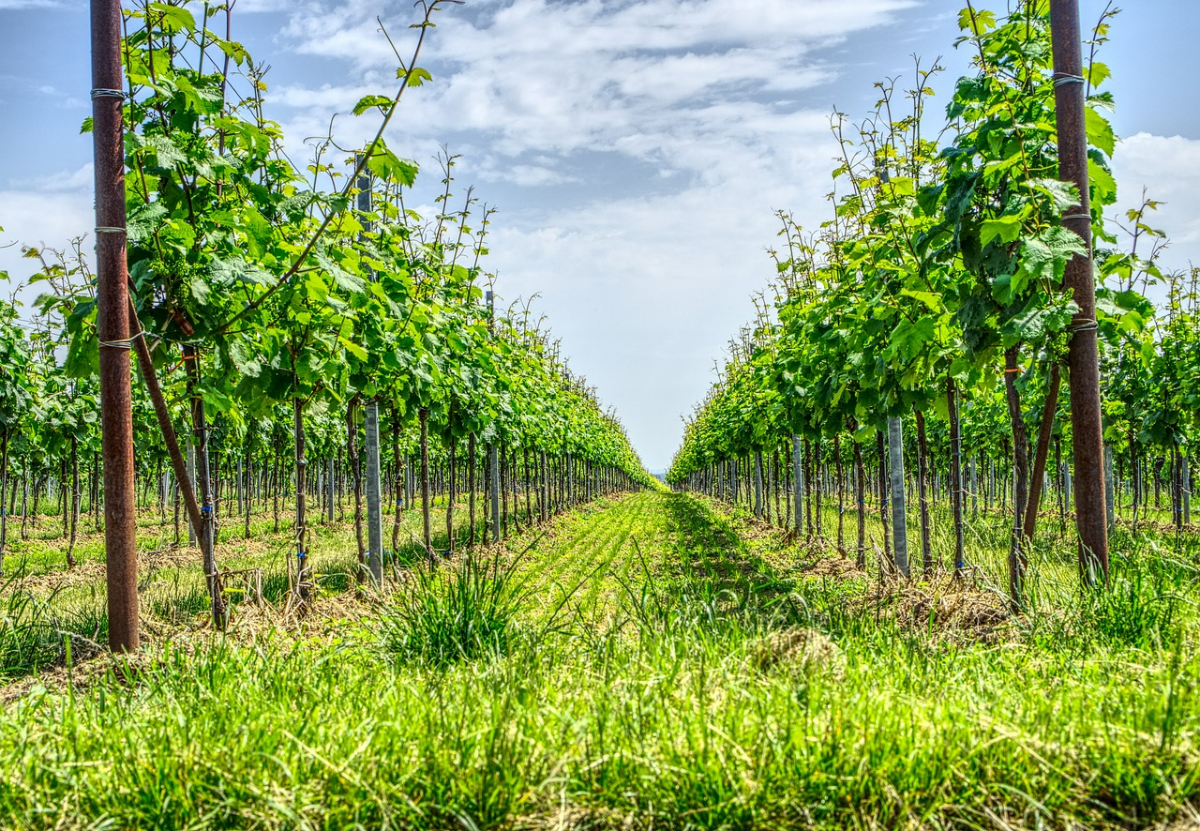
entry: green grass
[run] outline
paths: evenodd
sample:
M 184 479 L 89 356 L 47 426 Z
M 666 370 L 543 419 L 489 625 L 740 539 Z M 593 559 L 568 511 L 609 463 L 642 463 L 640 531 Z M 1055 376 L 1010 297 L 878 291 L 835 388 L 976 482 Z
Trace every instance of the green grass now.
M 86 687 L 73 691 L 46 681 L 10 702 L 0 718 L 0 827 L 728 829 L 825 828 L 1138 828 L 1169 820 L 1200 797 L 1200 674 L 1195 557 L 1153 537 L 1131 542 L 1114 561 L 1112 590 L 1087 594 L 1051 574 L 1028 616 L 984 640 L 971 630 L 909 625 L 868 605 L 880 588 L 872 572 L 837 577 L 815 568 L 818 555 L 756 529 L 710 502 L 683 495 L 648 492 L 589 506 L 509 545 L 415 574 L 375 615 L 348 622 L 315 617 L 297 631 L 160 646 L 129 665 L 94 659 Z M 775 649 L 782 635 L 824 645 L 820 661 Z M 918 583 L 911 591 L 935 593 L 938 586 Z
M 91 647 L 107 639 L 107 618 L 94 607 L 84 610 L 64 610 L 59 607 L 53 594 L 41 597 L 27 590 L 12 587 L 11 578 L 0 596 L 0 679 L 17 677 L 64 660 L 71 641 L 75 641 L 76 654 L 94 651 Z
M 37 526 L 30 525 L 28 539 L 21 540 L 17 521 L 11 524 L 4 578 L 0 582 L 0 643 L 11 644 L 0 648 L 0 681 L 19 678 L 47 664 L 63 662 L 65 637 L 103 642 L 108 631 L 104 608 L 103 537 L 82 514 L 75 554 L 79 564 L 72 572 L 66 569 L 60 516 L 39 516 Z M 144 627 L 153 635 L 167 635 L 178 630 L 202 630 L 210 625 L 207 587 L 198 549 L 175 546 L 173 522 L 161 523 L 157 509 L 143 510 L 138 517 L 139 583 Z M 276 534 L 270 505 L 252 515 L 250 538 L 245 537 L 242 518 L 231 517 L 221 526 L 216 555 L 221 570 L 238 573 L 226 579 L 227 596 L 236 618 L 239 603 L 255 600 L 261 585 L 263 600 L 280 607 L 287 602 L 294 543 L 289 523 L 291 504 L 281 504 L 281 530 Z M 310 561 L 316 569 L 317 584 L 326 596 L 345 593 L 356 585 L 359 570 L 352 522 L 327 523 L 318 517 L 310 527 Z M 425 554 L 419 543 L 421 520 L 419 512 L 410 510 L 402 515 L 399 551 L 388 559 L 402 564 L 421 560 Z M 445 548 L 444 513 L 435 520 L 434 546 Z M 465 540 L 466 510 L 456 514 L 456 526 Z M 390 542 L 392 516 L 385 516 L 385 540 Z M 444 512 L 444 501 L 434 509 Z
M 439 568 L 421 562 L 410 570 L 408 579 L 394 597 L 395 605 L 381 616 L 381 636 L 385 649 L 402 665 L 443 667 L 488 656 L 506 655 L 515 637 L 519 598 L 514 573 L 515 564 L 502 565 L 499 557 L 485 558 L 470 552 L 451 568 Z

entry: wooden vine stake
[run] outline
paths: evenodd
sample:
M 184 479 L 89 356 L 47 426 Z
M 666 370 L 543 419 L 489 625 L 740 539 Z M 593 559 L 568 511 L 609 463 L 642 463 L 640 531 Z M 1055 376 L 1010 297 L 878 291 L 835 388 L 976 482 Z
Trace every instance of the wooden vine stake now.
M 1182 518 L 1183 523 L 1187 525 L 1191 523 L 1191 506 L 1190 502 L 1191 492 L 1191 478 L 1189 466 L 1189 448 L 1185 447 L 1181 462 L 1182 466 L 1182 479 L 1181 496 L 1182 504 L 1181 508 L 1183 517 Z
M 129 652 L 139 648 L 139 603 L 137 589 L 137 570 L 134 459 L 133 455 L 129 301 L 126 250 L 126 219 L 122 108 L 124 98 L 120 56 L 121 12 L 119 0 L 91 0 L 93 134 L 97 249 L 96 266 L 98 281 L 97 312 L 104 491 L 107 598 L 110 648 L 115 652 Z
M 1060 180 L 1077 185 L 1081 203 L 1063 217 L 1063 226 L 1080 236 L 1088 254 L 1074 257 L 1067 265 L 1063 287 L 1072 292 L 1078 311 L 1073 320 L 1068 359 L 1075 474 L 1075 496 L 1081 577 L 1086 584 L 1108 580 L 1109 557 L 1095 299 L 1094 272 L 1091 256 L 1091 220 L 1081 36 L 1078 0 L 1050 0 L 1060 174 Z

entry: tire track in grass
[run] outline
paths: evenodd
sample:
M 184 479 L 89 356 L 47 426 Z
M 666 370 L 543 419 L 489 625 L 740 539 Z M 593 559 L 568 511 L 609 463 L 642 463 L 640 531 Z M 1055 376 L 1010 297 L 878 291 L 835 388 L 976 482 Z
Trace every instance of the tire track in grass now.
M 562 592 L 570 594 L 568 605 L 580 621 L 595 626 L 615 610 L 622 582 L 631 585 L 640 565 L 632 539 L 636 537 L 643 552 L 657 547 L 661 529 L 665 523 L 664 505 L 661 494 L 643 493 L 628 496 L 599 510 L 571 518 L 561 537 L 545 547 L 534 551 L 524 576 L 529 596 L 543 600 L 541 611 L 552 611 L 562 600 Z
M 629 562 L 627 558 L 622 562 L 621 555 L 625 552 L 630 536 L 631 517 L 626 511 L 612 517 L 612 533 L 608 536 L 609 543 L 600 561 L 587 583 L 587 591 L 579 599 L 578 608 L 583 618 L 594 624 L 599 622 L 605 610 L 607 596 L 616 590 L 613 577 L 615 572 L 620 571 L 620 580 L 628 581 Z
M 640 494 L 627 501 L 606 519 L 612 528 L 611 544 L 602 558 L 602 564 L 588 582 L 587 591 L 578 605 L 591 624 L 598 623 L 604 618 L 612 616 L 622 603 L 626 585 L 635 592 L 639 581 L 648 575 L 642 573 L 641 557 L 646 555 L 648 567 L 658 553 L 658 534 L 655 527 L 664 524 L 665 518 L 661 496 L 657 494 Z
M 564 519 L 553 538 L 533 548 L 522 568 L 530 615 L 548 617 L 565 605 L 572 620 L 591 629 L 620 616 L 622 605 L 641 602 L 640 594 L 649 582 L 651 591 L 664 594 L 660 601 L 683 590 L 708 601 L 724 595 L 726 604 L 744 602 L 747 595 L 781 588 L 777 571 L 749 548 L 736 529 L 691 496 L 661 492 L 642 492 Z
M 523 562 L 518 565 L 516 575 L 526 613 L 536 619 L 552 612 L 563 600 L 564 596 L 575 590 L 580 578 L 574 575 L 580 570 L 580 564 L 562 554 L 570 541 L 587 540 L 595 545 L 603 542 L 604 526 L 589 521 L 581 515 L 557 518 L 552 531 L 522 553 Z
M 594 608 L 595 585 L 603 581 L 628 536 L 622 534 L 622 527 L 612 522 L 618 512 L 618 508 L 610 508 L 601 514 L 587 519 L 592 527 L 546 552 L 553 566 L 542 570 L 538 584 L 543 593 L 554 592 L 549 605 L 556 607 L 565 593 L 570 595 L 568 605 L 578 610 Z
M 606 524 L 592 521 L 600 514 L 587 514 L 571 518 L 569 524 L 583 526 L 582 530 L 565 540 L 551 539 L 546 550 L 539 552 L 532 560 L 532 568 L 528 572 L 528 576 L 539 584 L 560 580 L 567 571 L 576 565 L 573 560 L 563 556 L 552 556 L 561 546 L 569 544 L 575 546 L 602 535 L 606 530 Z M 600 513 L 606 512 L 612 508 L 605 508 Z

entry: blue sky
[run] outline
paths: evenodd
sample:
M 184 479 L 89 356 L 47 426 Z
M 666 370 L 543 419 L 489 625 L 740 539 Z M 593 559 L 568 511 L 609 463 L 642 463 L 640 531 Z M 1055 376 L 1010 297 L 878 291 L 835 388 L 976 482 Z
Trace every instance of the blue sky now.
M 459 194 L 471 183 L 481 199 L 501 209 L 493 220 L 490 264 L 506 301 L 541 293 L 534 308 L 546 314 L 571 361 L 618 411 L 649 468 L 665 468 L 680 438 L 682 416 L 704 395 L 726 342 L 753 315 L 752 294 L 764 288 L 773 271 L 765 250 L 775 242 L 775 209 L 790 209 L 809 228 L 825 218 L 835 147 L 827 126 L 832 108 L 860 117 L 875 103 L 874 80 L 911 73 L 913 53 L 946 65 L 933 106 L 941 109 L 954 78 L 966 71 L 967 55 L 955 51 L 957 0 L 470 0 L 442 14 L 422 63 L 435 77 L 407 100 L 388 138 L 391 147 L 423 164 L 425 183 L 436 183 L 435 154 L 443 143 L 459 155 Z M 87 4 L 79 0 L 0 0 L 0 240 L 62 246 L 91 227 L 91 142 L 77 130 L 89 107 Z M 1139 203 L 1143 186 L 1166 203 L 1153 221 L 1174 238 L 1165 263 L 1180 268 L 1200 259 L 1200 117 L 1185 81 L 1197 76 L 1200 1 L 1129 0 L 1101 57 L 1113 68 L 1120 145 L 1114 162 L 1125 208 Z M 323 133 L 335 112 L 337 137 L 350 146 L 373 126 L 348 114 L 359 96 L 390 89 L 396 64 L 375 20 L 380 15 L 395 38 L 410 37 L 411 5 L 383 0 L 238 0 L 233 32 L 270 71 L 269 114 L 282 123 L 298 155 L 303 137 Z M 20 279 L 30 270 L 14 248 L 0 250 L 0 267 Z M 1098 18 L 1103 2 L 1082 0 L 1085 25 Z

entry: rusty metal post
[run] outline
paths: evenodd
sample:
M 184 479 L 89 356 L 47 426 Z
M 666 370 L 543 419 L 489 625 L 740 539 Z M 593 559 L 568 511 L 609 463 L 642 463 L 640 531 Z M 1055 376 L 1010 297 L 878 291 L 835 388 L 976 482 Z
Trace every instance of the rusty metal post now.
M 120 61 L 121 11 L 119 0 L 91 0 L 93 134 L 98 291 L 97 311 L 104 490 L 107 597 L 110 648 L 118 653 L 136 650 L 139 645 L 134 459 L 133 455 L 129 301 L 127 283 L 125 183 L 124 179 L 122 70 Z
M 1076 488 L 1075 495 L 1081 576 L 1086 583 L 1107 579 L 1109 562 L 1094 277 L 1091 253 L 1091 222 L 1082 56 L 1078 0 L 1050 0 L 1060 173 L 1059 179 L 1077 185 L 1081 202 L 1063 218 L 1063 225 L 1082 238 L 1089 254 L 1076 257 L 1067 265 L 1063 288 L 1071 291 L 1079 310 L 1074 318 L 1068 359 Z
M 1055 419 L 1057 404 L 1061 383 L 1061 373 L 1057 362 L 1051 362 L 1049 384 L 1039 428 L 1039 436 L 1035 451 L 1034 466 L 1030 481 L 1030 490 L 1023 527 L 1023 534 L 1026 539 L 1031 541 L 1034 536 L 1043 491 L 1049 451 Z

